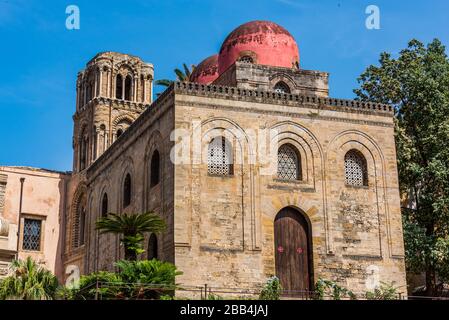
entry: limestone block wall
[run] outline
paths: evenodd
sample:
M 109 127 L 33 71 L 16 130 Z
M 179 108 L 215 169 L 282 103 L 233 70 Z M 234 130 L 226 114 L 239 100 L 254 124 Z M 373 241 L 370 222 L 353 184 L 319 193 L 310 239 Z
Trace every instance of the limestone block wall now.
M 114 270 L 113 263 L 124 258 L 124 253 L 119 244 L 119 239 L 116 235 L 100 234 L 95 230 L 95 222 L 100 218 L 103 195 L 107 193 L 108 201 L 108 212 L 117 213 L 137 213 L 152 211 L 161 215 L 166 221 L 167 229 L 164 233 L 158 236 L 158 252 L 160 260 L 174 262 L 173 227 L 173 167 L 170 157 L 171 146 L 170 135 L 173 129 L 173 121 L 174 113 L 172 96 L 165 95 L 147 109 L 143 113 L 110 147 L 87 171 L 87 191 L 88 221 L 86 226 L 87 234 L 85 261 L 85 273 L 101 270 Z M 154 186 L 150 186 L 150 161 L 155 149 L 160 153 L 160 182 Z M 132 195 L 131 204 L 124 208 L 123 203 L 123 184 L 125 177 L 129 172 L 132 183 Z M 145 250 L 148 245 L 148 239 L 145 239 Z M 144 253 L 142 257 L 146 258 L 148 253 Z
M 328 97 L 329 91 L 328 79 L 329 74 L 325 72 L 299 69 L 276 67 L 241 62 L 237 61 L 216 79 L 212 84 L 256 90 L 273 91 L 274 86 L 281 81 L 285 83 L 293 94 L 312 95 L 323 97 Z
M 191 135 L 186 147 L 197 162 L 175 166 L 175 213 L 174 224 L 175 246 L 175 263 L 184 273 L 177 281 L 187 285 L 200 285 L 205 283 L 213 287 L 229 287 L 250 288 L 260 285 L 271 275 L 275 274 L 274 247 L 274 217 L 283 207 L 291 206 L 303 212 L 312 223 L 313 278 L 332 279 L 358 293 L 366 292 L 381 281 L 394 282 L 406 292 L 404 256 L 397 175 L 392 112 L 382 106 L 361 105 L 341 100 L 321 100 L 304 97 L 280 95 L 275 99 L 265 99 L 252 92 L 222 87 L 187 86 L 180 84 L 177 88 L 175 103 L 175 127 L 186 129 Z M 279 181 L 273 173 L 267 174 L 267 162 L 260 150 L 262 146 L 261 142 L 249 143 L 252 133 L 269 128 L 277 132 L 270 140 L 294 144 L 300 152 L 304 179 L 298 182 Z M 230 177 L 216 177 L 208 175 L 207 162 L 203 162 L 210 131 L 227 132 L 234 134 L 234 159 L 242 160 L 234 167 L 234 175 Z M 345 186 L 344 167 L 344 153 L 353 148 L 361 151 L 367 160 L 369 179 L 368 187 L 353 188 Z M 201 145 L 199 154 L 192 151 L 195 143 Z M 257 159 L 252 164 L 248 159 L 253 156 Z

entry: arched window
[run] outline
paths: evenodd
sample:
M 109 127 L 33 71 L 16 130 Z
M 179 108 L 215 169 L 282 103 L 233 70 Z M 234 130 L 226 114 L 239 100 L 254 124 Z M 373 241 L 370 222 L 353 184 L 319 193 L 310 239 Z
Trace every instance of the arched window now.
M 108 196 L 106 192 L 103 196 L 101 206 L 101 217 L 107 217 L 108 213 Z
M 158 150 L 155 150 L 153 153 L 151 160 L 151 163 L 150 168 L 151 166 L 150 175 L 150 187 L 152 187 L 158 184 L 160 179 L 160 156 Z
M 123 79 L 121 75 L 119 73 L 116 77 L 116 98 L 119 99 L 123 99 Z
M 208 147 L 208 173 L 212 175 L 222 175 L 224 176 L 233 174 L 233 161 L 232 150 L 231 146 L 227 140 L 223 137 L 215 137 L 210 143 Z
M 83 194 L 79 199 L 77 206 L 75 207 L 74 216 L 72 235 L 72 247 L 77 248 L 85 244 L 85 234 L 86 214 L 85 197 Z
M 130 101 L 132 96 L 132 79 L 130 75 L 127 75 L 125 79 L 125 98 L 123 99 Z
M 300 156 L 295 147 L 289 144 L 283 144 L 278 150 L 278 178 L 285 180 L 302 180 L 301 165 Z
M 291 92 L 289 87 L 285 82 L 281 81 L 279 81 L 274 87 L 274 91 L 277 93 L 289 93 Z
M 125 208 L 131 204 L 132 186 L 131 178 L 130 174 L 127 174 L 124 181 L 123 188 L 123 208 Z
M 153 232 L 150 236 L 148 246 L 148 260 L 154 259 L 158 259 L 158 243 L 156 235 Z
M 122 129 L 118 129 L 116 135 L 117 139 L 123 134 L 123 130 Z
M 346 185 L 355 186 L 368 186 L 367 162 L 365 158 L 361 152 L 357 150 L 353 149 L 346 153 L 344 160 L 345 160 L 345 177 Z
M 88 161 L 88 152 L 89 140 L 88 138 L 85 127 L 82 131 L 80 140 L 79 149 L 79 169 L 80 171 L 85 169 L 87 165 Z
M 254 61 L 252 57 L 250 56 L 244 55 L 246 56 L 242 56 L 239 60 L 240 62 L 247 63 L 251 64 L 255 62 Z

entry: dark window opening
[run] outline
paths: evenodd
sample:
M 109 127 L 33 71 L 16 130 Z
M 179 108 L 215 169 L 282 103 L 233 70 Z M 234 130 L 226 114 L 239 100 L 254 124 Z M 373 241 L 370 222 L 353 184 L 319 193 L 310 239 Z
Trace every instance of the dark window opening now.
M 149 240 L 148 249 L 148 260 L 154 259 L 158 259 L 158 247 L 157 238 L 155 234 L 153 232 L 150 236 Z
M 85 241 L 85 232 L 86 214 L 86 209 L 83 207 L 82 206 L 79 219 L 80 219 L 79 224 L 79 244 L 80 246 L 84 245 Z
M 123 97 L 123 79 L 121 75 L 120 74 L 116 76 L 116 98 L 118 99 L 122 99 Z
M 151 160 L 151 164 L 150 183 L 150 187 L 152 187 L 158 184 L 160 179 L 160 156 L 158 150 L 155 150 L 152 156 Z
M 274 91 L 278 93 L 289 93 L 291 92 L 289 86 L 285 83 L 282 81 L 281 81 L 277 83 L 274 88 Z
M 127 75 L 125 79 L 125 100 L 126 100 L 130 101 L 132 96 L 132 80 L 131 76 Z
M 131 185 L 131 178 L 130 174 L 127 174 L 124 182 L 123 189 L 123 208 L 125 208 L 131 204 L 131 192 L 132 194 Z
M 117 130 L 117 135 L 116 133 L 117 139 L 123 134 L 123 130 L 122 129 L 118 129 L 120 130 Z
M 106 193 L 103 196 L 101 210 L 101 216 L 103 217 L 107 217 L 108 213 L 108 197 Z

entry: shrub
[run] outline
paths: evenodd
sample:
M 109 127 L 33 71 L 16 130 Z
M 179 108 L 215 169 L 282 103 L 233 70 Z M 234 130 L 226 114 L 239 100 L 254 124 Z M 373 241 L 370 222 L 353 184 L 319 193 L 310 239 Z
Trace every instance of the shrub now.
M 119 270 L 117 273 L 109 272 L 100 272 L 82 276 L 80 280 L 80 284 L 78 289 L 72 289 L 66 298 L 79 300 L 100 299 L 159 299 L 163 293 L 164 300 L 172 294 L 175 288 L 175 277 L 181 274 L 173 264 L 154 259 L 152 260 L 133 261 L 121 260 L 115 264 Z
M 397 291 L 398 287 L 394 287 L 393 283 L 389 284 L 382 282 L 381 281 L 381 285 L 375 288 L 374 291 L 370 292 L 366 292 L 365 297 L 370 300 L 394 300 L 399 298 L 399 295 Z
M 279 279 L 275 276 L 273 276 L 268 279 L 263 288 L 260 294 L 259 299 L 262 300 L 279 300 L 282 289 Z
M 316 298 L 319 300 L 323 300 L 325 296 L 331 296 L 333 300 L 340 300 L 347 297 L 352 300 L 356 300 L 356 295 L 351 291 L 339 285 L 333 281 L 323 279 L 319 279 L 316 283 L 315 288 L 317 294 Z
M 57 278 L 48 270 L 38 264 L 30 256 L 25 260 L 14 260 L 11 264 L 11 268 L 12 274 L 0 281 L 0 300 L 10 299 L 27 300 L 51 300 L 55 298 L 56 293 L 58 286 Z

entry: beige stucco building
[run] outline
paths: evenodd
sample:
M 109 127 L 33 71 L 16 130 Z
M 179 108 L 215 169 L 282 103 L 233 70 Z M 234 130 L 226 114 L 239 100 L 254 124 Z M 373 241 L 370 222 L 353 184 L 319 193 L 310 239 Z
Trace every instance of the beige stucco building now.
M 113 262 L 124 257 L 118 238 L 111 235 L 100 235 L 94 228 L 95 221 L 110 212 L 123 213 L 154 211 L 166 220 L 168 227 L 164 234 L 147 236 L 145 258 L 155 257 L 175 263 L 183 273 L 176 282 L 186 285 L 208 285 L 213 287 L 246 288 L 260 287 L 270 275 L 277 275 L 285 289 L 293 293 L 310 290 L 318 278 L 334 280 L 358 294 L 372 289 L 381 282 L 393 282 L 406 293 L 404 254 L 393 121 L 393 110 L 391 106 L 332 98 L 328 96 L 328 73 L 301 69 L 298 49 L 293 37 L 283 28 L 270 22 L 257 21 L 243 25 L 232 32 L 224 42 L 218 55 L 212 56 L 200 63 L 188 82 L 175 82 L 152 103 L 153 66 L 134 56 L 111 52 L 99 53 L 78 76 L 76 111 L 74 117 L 74 164 L 72 175 L 36 171 L 35 175 L 46 175 L 47 186 L 25 191 L 23 215 L 44 215 L 43 244 L 47 263 L 64 280 L 66 267 L 77 265 L 83 273 L 113 269 Z M 30 170 L 0 167 L 0 174 L 8 174 L 3 219 L 9 220 L 9 251 L 18 250 L 14 245 L 19 187 L 17 178 L 26 175 L 28 183 L 39 185 L 38 178 L 29 178 Z M 40 192 L 47 193 L 52 200 L 41 199 Z M 32 205 L 32 201 L 41 202 L 41 206 Z

